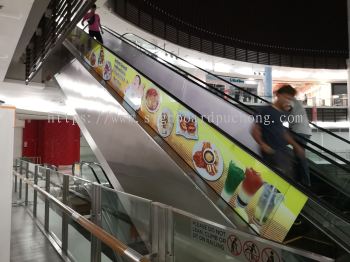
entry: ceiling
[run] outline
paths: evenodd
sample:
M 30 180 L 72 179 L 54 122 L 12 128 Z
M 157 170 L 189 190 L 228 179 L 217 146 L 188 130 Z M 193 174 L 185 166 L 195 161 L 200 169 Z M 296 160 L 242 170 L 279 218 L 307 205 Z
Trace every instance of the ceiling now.
M 263 0 L 239 0 L 231 1 L 225 0 L 207 1 L 193 0 L 189 1 L 185 0 L 169 1 L 157 0 L 138 1 L 139 5 L 145 8 L 175 25 L 187 30 L 204 29 L 201 34 L 211 35 L 212 38 L 228 37 L 249 43 L 257 48 L 264 48 L 264 45 L 300 49 L 308 49 L 332 51 L 348 50 L 347 5 L 347 0 L 326 1 L 312 0 Z
M 0 75 L 0 82 L 3 81 L 12 58 L 19 39 L 21 35 L 28 16 L 34 1 L 35 0 L 0 0 L 0 4 L 2 7 L 0 10 Z
M 208 70 L 223 75 L 238 77 L 260 79 L 260 75 L 255 75 L 254 72 L 263 72 L 265 69 L 265 65 L 242 62 L 211 55 L 191 49 L 180 46 L 163 39 L 152 34 L 117 16 L 110 8 L 108 4 L 108 0 L 98 0 L 96 3 L 98 8 L 97 11 L 101 18 L 102 24 L 112 29 L 121 34 L 128 33 L 133 33 L 172 53 L 181 57 L 190 62 Z M 317 81 L 342 82 L 347 81 L 347 70 L 315 69 L 295 68 L 274 66 L 272 71 L 274 80 L 307 81 Z M 202 76 L 196 76 L 200 78 Z

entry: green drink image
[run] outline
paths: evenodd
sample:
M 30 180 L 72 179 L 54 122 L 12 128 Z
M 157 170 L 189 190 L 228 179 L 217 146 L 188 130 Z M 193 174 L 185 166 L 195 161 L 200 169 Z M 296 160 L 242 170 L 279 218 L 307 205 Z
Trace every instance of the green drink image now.
M 229 202 L 232 196 L 239 185 L 244 178 L 244 172 L 241 168 L 237 167 L 233 161 L 230 161 L 228 171 L 228 175 L 227 175 L 223 190 L 222 189 L 221 197 L 227 201 L 228 202 Z

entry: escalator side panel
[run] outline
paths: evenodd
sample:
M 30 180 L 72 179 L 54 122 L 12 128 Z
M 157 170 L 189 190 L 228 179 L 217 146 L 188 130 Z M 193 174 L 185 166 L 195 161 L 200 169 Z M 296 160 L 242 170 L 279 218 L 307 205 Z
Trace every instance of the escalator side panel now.
M 112 170 L 116 177 L 111 176 L 111 172 L 106 172 L 114 187 L 118 188 L 122 187 L 126 192 L 179 208 L 222 224 L 229 224 L 217 208 L 193 183 L 176 163 L 164 151 L 131 117 L 126 111 L 84 67 L 81 63 L 76 60 L 67 66 L 55 77 L 67 98 L 67 103 L 74 108 L 82 131 L 93 151 L 97 153 L 97 157 L 105 170 Z
M 252 119 L 250 115 L 235 107 L 216 95 L 212 93 L 204 91 L 197 83 L 193 82 L 153 59 L 147 56 L 141 51 L 119 40 L 116 41 L 114 36 L 106 33 L 104 36 L 106 46 L 115 52 L 115 54 L 129 64 L 133 65 L 135 69 L 150 78 L 156 84 L 163 87 L 174 97 L 176 97 L 185 104 L 189 106 L 198 113 L 203 116 L 214 116 L 213 120 L 214 124 L 251 150 L 259 154 L 258 146 L 250 134 L 247 130 L 250 130 L 252 123 Z M 228 121 L 223 118 L 228 118 L 232 119 Z M 219 117 L 219 122 L 214 121 Z
M 281 202 L 276 202 L 276 212 L 271 212 L 271 217 L 261 224 L 261 234 L 268 238 L 278 241 L 282 241 L 302 207 L 306 200 L 305 196 L 296 190 L 290 191 L 291 186 L 251 156 L 245 152 L 219 132 L 200 120 L 198 126 L 198 135 L 197 140 L 206 139 L 220 148 L 224 152 L 222 160 L 225 164 L 225 171 L 222 170 L 215 182 L 207 183 L 219 194 L 224 194 L 227 202 L 238 212 L 243 216 L 247 223 L 251 223 L 256 204 L 255 200 L 246 209 L 238 208 L 234 203 L 234 197 L 225 190 L 225 194 L 222 187 L 226 179 L 228 165 L 230 161 L 236 164 L 238 163 L 242 171 L 248 169 L 253 168 L 261 174 L 261 184 L 264 180 L 270 186 L 264 187 L 255 196 L 256 201 L 264 190 L 268 193 L 271 188 L 277 188 L 280 193 L 274 197 L 280 196 L 280 194 L 285 195 L 286 199 L 285 205 L 280 205 Z M 132 78 L 139 73 L 131 67 L 110 54 L 106 49 L 104 52 L 104 58 L 113 62 L 120 69 L 116 70 L 114 77 L 116 77 L 110 84 L 120 86 L 115 89 L 123 95 L 123 88 L 133 81 Z M 170 145 L 181 155 L 188 165 L 192 166 L 192 151 L 195 148 L 194 141 L 186 140 L 173 134 L 170 140 Z M 183 105 L 171 99 L 169 95 L 158 89 L 162 102 L 162 107 L 168 107 L 177 110 L 181 109 Z M 102 47 L 96 46 L 89 57 L 101 57 Z M 140 81 L 148 86 L 158 88 L 155 84 L 144 78 Z M 300 195 L 301 198 L 296 205 L 290 203 L 289 200 Z M 151 120 L 148 124 L 155 130 L 157 130 L 157 124 Z M 148 114 L 147 110 L 141 106 L 139 115 Z M 101 67 L 97 67 L 93 69 L 102 75 Z M 202 145 L 200 140 L 196 145 Z M 145 99 L 141 105 L 145 106 Z M 288 192 L 292 192 L 291 197 Z M 270 213 L 262 212 L 269 215 Z M 177 115 L 179 113 L 172 112 Z M 222 172 L 225 174 L 221 176 Z M 293 191 L 295 196 L 293 198 Z M 118 70 L 121 70 L 120 74 Z

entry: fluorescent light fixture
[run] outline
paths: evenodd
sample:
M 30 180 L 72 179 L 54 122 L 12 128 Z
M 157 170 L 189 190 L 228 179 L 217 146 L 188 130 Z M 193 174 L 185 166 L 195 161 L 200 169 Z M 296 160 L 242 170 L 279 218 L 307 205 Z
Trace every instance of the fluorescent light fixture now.
M 188 58 L 187 61 L 203 69 L 208 70 L 213 70 L 213 66 L 211 62 L 209 62 L 202 60 L 194 58 Z
M 227 64 L 221 63 L 216 63 L 214 66 L 214 71 L 218 72 L 227 73 L 228 73 L 232 72 L 232 66 Z
M 282 80 L 284 79 L 301 80 L 324 81 L 338 80 L 339 81 L 347 81 L 347 70 L 341 70 L 319 69 L 291 69 L 293 68 L 277 69 L 273 68 L 272 73 L 273 79 L 278 79 Z
M 253 71 L 251 67 L 236 67 L 234 70 L 235 73 L 243 75 L 253 75 Z
M 249 84 L 254 85 L 258 84 L 256 81 L 252 80 L 248 80 L 244 81 L 245 84 Z
M 318 122 L 313 122 L 317 125 L 323 128 L 348 128 L 350 127 L 350 123 L 349 121 L 333 122 L 328 122 L 316 121 Z

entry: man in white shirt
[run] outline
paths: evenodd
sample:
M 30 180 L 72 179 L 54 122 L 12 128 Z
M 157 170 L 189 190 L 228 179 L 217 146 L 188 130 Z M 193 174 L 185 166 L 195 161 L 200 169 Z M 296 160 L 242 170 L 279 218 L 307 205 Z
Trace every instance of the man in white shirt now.
M 306 145 L 308 140 L 311 136 L 311 130 L 306 112 L 303 106 L 300 101 L 298 101 L 294 96 L 291 106 L 290 116 L 295 116 L 289 119 L 289 127 L 292 132 L 296 134 L 294 138 L 301 146 L 303 149 Z M 310 176 L 309 171 L 308 161 L 305 156 L 301 156 L 300 154 L 296 154 L 296 169 L 295 171 L 296 175 L 296 179 L 306 186 L 311 186 Z

